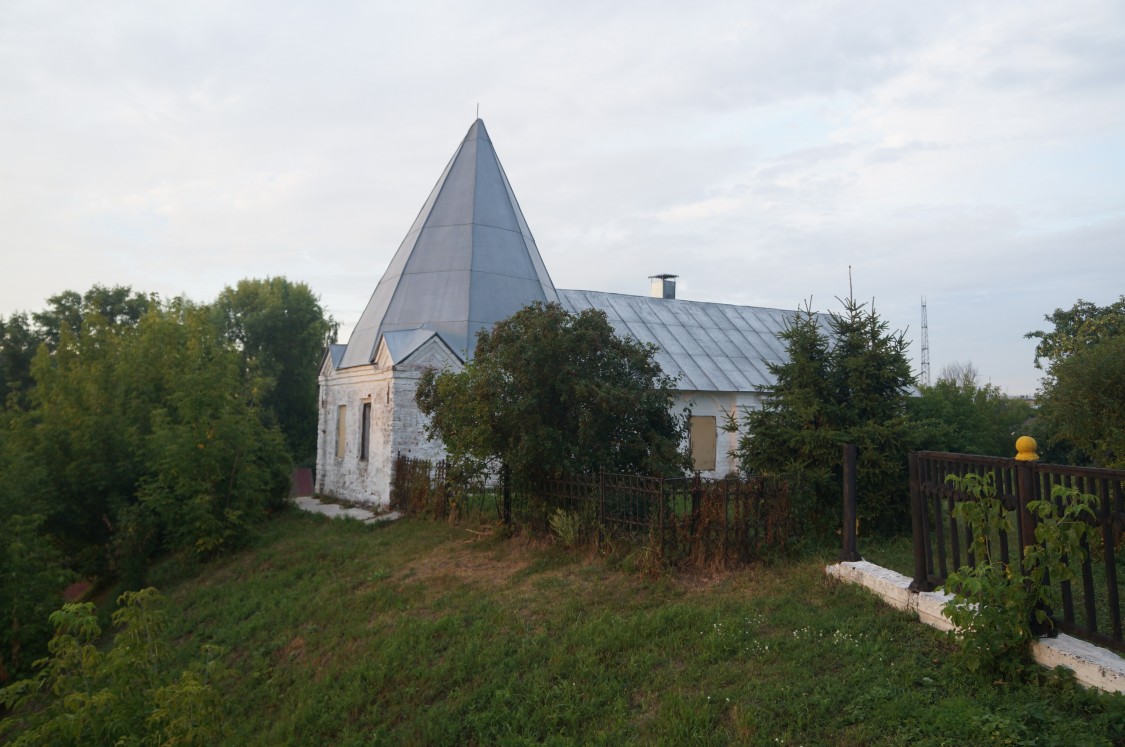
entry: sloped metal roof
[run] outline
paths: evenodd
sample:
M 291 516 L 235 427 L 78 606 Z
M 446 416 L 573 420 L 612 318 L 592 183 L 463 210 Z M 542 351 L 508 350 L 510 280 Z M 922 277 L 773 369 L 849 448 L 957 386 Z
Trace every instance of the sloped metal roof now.
M 678 379 L 676 388 L 686 391 L 753 392 L 774 382 L 766 363 L 781 363 L 787 359 L 785 348 L 777 336 L 795 315 L 796 311 L 579 290 L 558 290 L 560 304 L 574 313 L 590 308 L 602 310 L 618 334 L 657 345 L 655 358 L 665 374 Z
M 345 344 L 332 343 L 328 345 L 328 354 L 331 358 L 333 367 L 338 369 L 342 360 L 346 348 Z
M 349 340 L 340 368 L 371 363 L 380 339 L 387 332 L 422 329 L 436 331 L 453 351 L 465 358 L 471 357 L 478 330 L 487 328 L 534 301 L 557 301 L 556 291 L 482 121 L 477 118 L 454 154 L 382 277 Z
M 413 330 L 404 330 L 387 332 L 382 335 L 390 358 L 395 363 L 399 363 L 437 333 L 431 330 L 417 329 Z

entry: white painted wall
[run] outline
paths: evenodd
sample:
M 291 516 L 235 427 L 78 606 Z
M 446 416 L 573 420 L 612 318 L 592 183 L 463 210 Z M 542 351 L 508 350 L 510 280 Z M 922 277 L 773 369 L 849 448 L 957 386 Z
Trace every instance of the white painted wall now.
M 400 453 L 419 458 L 438 460 L 445 456 L 442 444 L 429 441 L 424 433 L 425 419 L 414 402 L 420 370 L 398 370 L 371 365 L 350 368 L 320 377 L 321 398 L 317 461 L 316 493 L 329 497 L 382 507 L 389 505 L 391 472 L 395 455 Z M 360 459 L 360 441 L 362 406 L 364 402 L 371 402 L 370 443 L 367 460 Z M 346 405 L 346 442 L 343 458 L 336 458 L 337 417 L 339 405 Z
M 417 363 L 393 365 L 385 358 L 378 358 L 374 364 L 334 371 L 329 362 L 319 379 L 321 388 L 316 480 L 315 491 L 323 496 L 382 507 L 389 505 L 391 473 L 394 458 L 398 453 L 435 461 L 445 458 L 442 443 L 428 440 L 425 432 L 426 418 L 418 409 L 414 399 L 421 371 L 432 365 L 457 365 L 454 361 L 444 360 L 440 350 L 425 346 L 418 352 Z M 716 469 L 701 473 L 707 477 L 721 477 L 738 470 L 738 461 L 731 455 L 737 447 L 738 435 L 722 429 L 730 414 L 760 407 L 760 397 L 754 393 L 700 392 L 685 391 L 676 393 L 673 410 L 678 415 L 688 406 L 694 415 L 716 417 Z M 359 459 L 362 403 L 371 402 L 372 419 L 368 460 Z M 336 421 L 339 405 L 346 405 L 346 440 L 344 457 L 336 458 Z
M 327 360 L 320 376 L 320 414 L 315 491 L 320 495 L 380 507 L 389 506 L 393 463 L 397 454 L 435 461 L 445 458 L 445 451 L 440 441 L 430 441 L 425 433 L 426 419 L 414 401 L 420 376 L 426 368 L 459 368 L 460 362 L 436 336 L 409 354 L 404 362 L 396 364 L 391 361 L 385 347 L 380 344 L 375 363 L 336 371 Z M 370 441 L 367 460 L 360 459 L 361 420 L 364 401 L 371 403 Z M 337 419 L 340 405 L 346 405 L 345 421 L 346 442 L 343 457 L 336 457 Z
M 738 432 L 726 432 L 723 427 L 732 412 L 739 418 L 744 409 L 759 409 L 761 405 L 760 396 L 754 393 L 681 391 L 676 393 L 673 411 L 678 416 L 686 406 L 691 409 L 692 415 L 699 416 L 715 416 L 717 429 L 716 470 L 701 472 L 704 477 L 722 477 L 738 470 L 738 460 L 731 455 L 738 447 Z

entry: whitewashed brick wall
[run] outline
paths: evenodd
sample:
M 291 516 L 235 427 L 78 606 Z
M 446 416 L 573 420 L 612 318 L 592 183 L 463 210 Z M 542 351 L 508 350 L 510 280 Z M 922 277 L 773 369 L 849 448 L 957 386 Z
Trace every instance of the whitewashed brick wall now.
M 323 496 L 381 507 L 389 506 L 391 472 L 395 454 L 402 453 L 413 457 L 437 461 L 446 456 L 442 443 L 428 440 L 425 432 L 426 418 L 418 409 L 414 399 L 422 366 L 378 366 L 373 364 L 329 373 L 320 377 L 321 399 L 317 462 L 316 491 Z M 738 461 L 730 455 L 737 448 L 738 434 L 726 432 L 722 427 L 729 413 L 760 407 L 760 398 L 754 393 L 678 392 L 672 409 L 678 416 L 687 405 L 695 416 L 715 416 L 717 430 L 716 469 L 702 473 L 706 477 L 721 477 L 738 469 Z M 371 401 L 372 419 L 368 460 L 359 459 L 362 403 Z M 336 421 L 339 405 L 346 405 L 346 440 L 344 457 L 336 458 Z
M 391 473 L 395 455 L 400 452 L 413 457 L 436 460 L 445 457 L 442 444 L 429 441 L 425 434 L 425 418 L 416 406 L 414 399 L 420 370 L 377 369 L 374 365 L 350 368 L 321 378 L 321 402 L 316 491 L 324 496 L 381 507 L 389 506 Z M 362 404 L 369 401 L 372 406 L 368 459 L 360 460 L 360 444 Z M 337 413 L 340 405 L 346 405 L 346 440 L 344 457 L 336 458 Z
M 423 366 L 379 366 L 374 364 L 334 371 L 320 377 L 320 419 L 318 440 L 316 492 L 327 497 L 381 507 L 389 506 L 393 460 L 398 453 L 435 461 L 445 458 L 445 451 L 441 443 L 428 440 L 425 432 L 426 418 L 417 408 L 414 397 Z M 361 421 L 364 402 L 371 402 L 370 441 L 367 460 L 360 459 Z M 342 459 L 336 456 L 337 419 L 340 405 L 345 405 L 345 451 Z
M 685 406 L 690 407 L 694 416 L 714 416 L 716 420 L 717 435 L 716 450 L 716 466 L 715 470 L 700 472 L 703 477 L 721 477 L 738 470 L 738 460 L 730 455 L 737 449 L 739 433 L 735 432 L 728 432 L 723 429 L 729 413 L 733 412 L 740 418 L 744 408 L 755 409 L 760 408 L 760 397 L 753 393 L 705 392 L 682 391 L 677 393 L 672 411 L 677 415 L 681 414 Z

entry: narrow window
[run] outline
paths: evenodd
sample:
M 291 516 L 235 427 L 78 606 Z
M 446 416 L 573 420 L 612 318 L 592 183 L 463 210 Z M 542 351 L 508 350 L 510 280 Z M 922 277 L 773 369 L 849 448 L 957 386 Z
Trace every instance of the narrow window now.
M 371 414 L 371 402 L 364 402 L 362 406 L 362 411 L 360 431 L 360 452 L 359 459 L 366 461 L 368 458 Z
M 708 471 L 716 469 L 717 433 L 717 420 L 715 416 L 691 416 L 690 421 L 690 440 L 689 444 L 693 462 L 694 469 L 698 471 Z
M 343 458 L 345 454 L 346 436 L 346 432 L 345 428 L 346 422 L 346 405 L 338 405 L 337 428 L 336 451 L 336 458 Z

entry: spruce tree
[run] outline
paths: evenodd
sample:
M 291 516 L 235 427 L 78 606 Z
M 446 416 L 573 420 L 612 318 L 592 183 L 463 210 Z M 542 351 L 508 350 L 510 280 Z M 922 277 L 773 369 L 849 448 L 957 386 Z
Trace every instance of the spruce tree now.
M 743 412 L 738 453 L 743 470 L 752 474 L 787 474 L 796 479 L 813 515 L 823 517 L 825 526 L 835 524 L 842 487 L 842 444 L 855 443 L 859 448 L 858 481 L 861 517 L 885 526 L 907 516 L 906 457 L 910 445 L 905 412 L 906 396 L 914 382 L 907 356 L 908 343 L 902 332 L 890 332 L 888 323 L 878 317 L 873 308 L 848 297 L 840 313 L 830 312 L 824 320 L 806 304 L 779 335 L 789 353 L 785 362 L 769 365 L 776 382 L 764 389 L 762 409 Z

